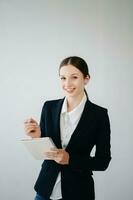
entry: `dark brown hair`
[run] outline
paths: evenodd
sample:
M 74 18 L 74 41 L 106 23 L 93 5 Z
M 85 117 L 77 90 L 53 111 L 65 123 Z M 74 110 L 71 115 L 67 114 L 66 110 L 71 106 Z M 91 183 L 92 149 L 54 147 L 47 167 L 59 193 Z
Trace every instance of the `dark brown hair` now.
M 87 64 L 83 58 L 75 56 L 70 56 L 72 57 L 68 57 L 63 60 L 62 61 L 60 64 L 59 69 L 60 71 L 61 67 L 63 67 L 65 65 L 72 65 L 82 72 L 82 73 L 85 79 L 86 76 L 90 76 L 89 73 L 88 65 Z

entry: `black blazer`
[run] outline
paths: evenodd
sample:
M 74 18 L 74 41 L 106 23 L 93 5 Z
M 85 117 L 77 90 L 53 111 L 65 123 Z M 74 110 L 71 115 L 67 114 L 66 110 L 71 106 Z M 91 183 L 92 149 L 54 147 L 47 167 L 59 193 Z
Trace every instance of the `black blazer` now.
M 36 192 L 42 196 L 47 200 L 50 196 L 54 186 L 57 177 L 59 172 L 61 172 L 61 179 L 62 195 L 64 200 L 74 200 L 72 199 L 81 200 L 91 200 L 95 199 L 94 184 L 92 176 L 92 171 L 101 171 L 106 170 L 108 166 L 111 159 L 110 146 L 110 125 L 108 115 L 106 109 L 94 104 L 87 100 L 82 115 L 78 124 L 71 137 L 71 138 L 65 150 L 70 154 L 69 165 L 61 165 L 51 160 L 45 160 L 42 164 L 41 170 L 35 185 Z M 58 99 L 60 100 L 47 101 L 44 105 L 42 111 L 40 123 L 41 132 L 43 137 L 47 136 L 52 138 L 57 148 L 62 148 L 60 134 L 60 114 L 62 106 L 64 99 Z M 91 151 L 94 146 L 96 146 L 95 157 L 90 156 Z

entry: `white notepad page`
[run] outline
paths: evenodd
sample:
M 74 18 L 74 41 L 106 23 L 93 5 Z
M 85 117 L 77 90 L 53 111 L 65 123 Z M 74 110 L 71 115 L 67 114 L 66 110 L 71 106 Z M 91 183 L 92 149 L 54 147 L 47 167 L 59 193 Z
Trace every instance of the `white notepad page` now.
M 48 159 L 45 155 L 44 153 L 49 150 L 51 149 L 49 148 L 54 148 L 56 147 L 51 138 L 49 137 L 45 137 L 41 138 L 37 138 L 27 139 L 23 139 L 22 138 L 21 143 L 24 144 L 27 149 L 35 159 L 40 160 Z

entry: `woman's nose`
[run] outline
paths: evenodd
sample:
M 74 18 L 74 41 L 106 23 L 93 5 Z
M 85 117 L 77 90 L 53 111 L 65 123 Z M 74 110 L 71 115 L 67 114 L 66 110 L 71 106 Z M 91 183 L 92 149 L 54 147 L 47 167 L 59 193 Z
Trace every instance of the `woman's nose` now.
M 68 86 L 66 87 L 71 86 L 71 80 L 69 79 L 67 79 L 65 83 L 65 85 Z

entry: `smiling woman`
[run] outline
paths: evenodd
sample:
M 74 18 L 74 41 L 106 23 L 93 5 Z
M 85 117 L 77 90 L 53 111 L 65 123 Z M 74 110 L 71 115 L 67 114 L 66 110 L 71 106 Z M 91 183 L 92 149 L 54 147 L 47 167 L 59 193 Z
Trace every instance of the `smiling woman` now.
M 74 199 L 79 200 L 83 199 L 88 200 L 95 200 L 94 183 L 92 175 L 92 171 L 101 171 L 106 170 L 111 159 L 110 144 L 110 124 L 107 112 L 107 109 L 101 107 L 90 102 L 84 86 L 89 83 L 90 77 L 88 67 L 86 62 L 80 57 L 73 56 L 64 59 L 61 63 L 59 69 L 59 75 L 62 88 L 65 94 L 65 98 L 45 102 L 42 111 L 40 125 L 33 119 L 26 120 L 25 126 L 25 130 L 27 134 L 34 138 L 39 137 L 51 137 L 57 148 L 49 150 L 46 154 L 48 159 L 43 162 L 41 170 L 35 185 L 35 189 L 37 193 L 35 200 L 44 200 L 55 199 L 72 200 Z M 91 151 L 95 145 L 96 148 L 95 155 L 91 158 Z
M 68 107 L 68 111 L 70 111 L 74 109 L 79 103 L 81 100 L 84 94 L 85 89 L 85 85 L 89 82 L 90 76 L 88 70 L 87 64 L 86 63 L 82 58 L 76 57 L 69 57 L 65 59 L 64 59 L 60 65 L 60 69 L 59 73 L 61 81 L 62 88 L 65 93 L 66 98 L 69 99 L 68 103 L 67 101 Z M 72 102 L 69 104 L 70 101 Z

